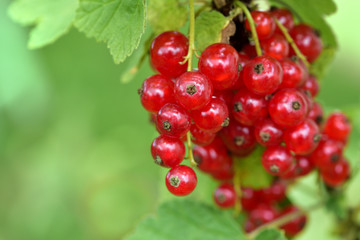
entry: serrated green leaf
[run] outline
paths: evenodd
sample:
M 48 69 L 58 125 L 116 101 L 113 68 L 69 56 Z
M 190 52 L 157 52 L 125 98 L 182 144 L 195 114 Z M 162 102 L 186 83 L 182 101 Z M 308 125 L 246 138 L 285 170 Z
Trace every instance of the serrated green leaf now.
M 75 17 L 76 9 L 78 5 L 77 0 L 17 0 L 11 4 L 8 10 L 9 15 L 14 21 L 26 26 L 35 25 L 35 26 L 30 33 L 30 37 L 28 43 L 28 47 L 32 49 L 42 47 L 53 42 L 69 30 Z
M 220 13 L 216 11 L 212 11 L 208 12 L 203 12 L 196 18 L 195 27 L 195 34 L 196 44 L 197 50 L 202 51 L 211 44 L 216 43 L 221 41 L 222 35 L 222 30 L 228 25 L 230 21 L 224 16 Z
M 236 163 L 236 167 L 238 167 L 240 172 L 241 184 L 242 186 L 247 187 L 255 188 L 256 189 L 269 187 L 271 185 L 273 177 L 268 173 L 266 172 L 261 163 L 262 153 L 263 155 L 264 150 L 262 147 L 258 147 L 252 154 L 244 158 L 235 158 Z
M 202 239 L 211 240 L 233 240 L 246 239 L 240 227 L 228 212 L 217 209 L 198 202 L 195 202 L 187 200 L 177 200 L 165 203 L 158 208 L 158 217 L 151 217 L 146 219 L 138 225 L 134 234 L 125 239 L 128 240 L 185 240 L 198 240 Z
M 255 240 L 287 240 L 283 232 L 275 229 L 267 229 L 263 231 L 256 236 Z
M 166 31 L 173 30 L 177 30 L 185 24 L 188 15 L 186 5 L 182 5 L 176 0 L 165 0 L 167 1 L 159 0 L 149 0 L 148 5 L 147 12 L 147 16 L 149 23 L 153 30 L 157 34 Z
M 142 35 L 144 33 L 145 19 L 145 5 L 143 0 L 80 0 L 80 4 L 75 21 L 75 25 L 80 31 L 85 33 L 87 37 L 92 37 L 99 41 L 106 42 L 112 56 L 113 56 L 115 63 L 123 62 L 138 46 Z

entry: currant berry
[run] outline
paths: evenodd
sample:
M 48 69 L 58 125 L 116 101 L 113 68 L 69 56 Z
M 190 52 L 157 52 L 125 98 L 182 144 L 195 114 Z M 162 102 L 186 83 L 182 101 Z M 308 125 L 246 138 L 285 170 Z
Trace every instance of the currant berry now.
M 277 19 L 288 31 L 292 29 L 294 26 L 294 20 L 292 14 L 289 10 L 285 9 L 281 9 L 279 8 L 272 11 L 271 10 L 271 15 Z M 275 32 L 282 33 L 282 31 L 276 26 Z
M 238 53 L 231 45 L 223 43 L 216 43 L 207 47 L 202 53 L 200 57 L 198 65 L 200 72 L 207 76 L 211 81 L 215 89 L 221 90 L 228 89 L 234 85 L 238 77 L 239 71 L 239 57 Z
M 232 90 L 224 90 L 222 91 L 214 91 L 213 96 L 213 97 L 218 98 L 224 101 L 226 104 L 229 111 L 232 107 L 232 100 L 235 94 L 234 93 Z
M 163 106 L 160 110 L 157 115 L 157 125 L 159 130 L 161 134 L 167 135 L 175 137 L 180 138 L 185 135 L 190 130 L 191 124 L 191 120 L 189 114 L 181 106 L 174 104 L 168 103 Z
M 302 87 L 302 89 L 309 91 L 311 93 L 312 97 L 316 97 L 319 91 L 319 84 L 315 76 L 310 75 L 307 79 Z
M 310 173 L 314 168 L 314 166 L 312 162 L 309 157 L 310 156 L 296 156 L 296 162 L 290 170 L 285 174 L 280 177 L 283 179 L 293 179 L 299 177 L 304 176 Z
M 313 120 L 314 121 L 319 125 L 321 125 L 323 121 L 323 114 L 324 116 L 323 110 L 321 106 L 318 102 L 313 102 L 313 106 L 311 110 L 308 115 L 308 118 Z
M 256 209 L 261 203 L 260 199 L 262 199 L 263 198 L 262 193 L 263 192 L 259 190 L 255 190 L 251 188 L 242 188 L 241 203 L 242 208 L 246 211 L 250 211 Z
M 321 136 L 319 128 L 314 121 L 310 119 L 306 119 L 306 120 L 299 124 L 293 127 L 286 129 L 284 136 L 284 141 L 288 149 L 294 153 L 298 155 L 307 155 L 313 152 L 318 145 L 320 140 L 321 140 Z
M 232 102 L 232 116 L 239 122 L 245 125 L 250 125 L 248 126 L 254 125 L 255 122 L 266 117 L 268 113 L 267 110 L 268 102 L 265 96 L 257 95 L 242 87 L 235 95 Z
M 214 199 L 217 205 L 222 208 L 230 208 L 234 206 L 236 201 L 236 195 L 233 184 L 227 183 L 223 183 L 215 190 L 214 195 Z
M 325 140 L 321 140 L 318 146 L 311 155 L 310 157 L 312 161 L 315 165 L 321 169 L 323 169 L 332 168 L 335 164 L 341 160 L 341 158 L 343 150 L 343 144 L 340 142 L 329 139 L 323 139 Z
M 271 37 L 275 30 L 276 26 L 275 22 L 273 18 L 270 13 L 262 11 L 253 11 L 252 10 L 251 15 L 255 23 L 256 29 L 256 30 L 259 40 L 262 40 Z M 247 19 L 246 18 L 245 25 L 246 30 L 250 31 L 251 30 L 250 25 Z
M 287 237 L 291 237 L 291 238 L 295 236 L 302 231 L 306 224 L 307 220 L 307 219 L 305 215 L 301 215 L 301 216 L 296 218 L 281 226 L 281 230 L 282 228 L 285 232 Z M 290 206 L 286 208 L 281 212 L 280 217 L 298 211 L 298 209 L 294 206 Z
M 177 165 L 169 170 L 166 177 L 166 185 L 168 190 L 173 194 L 177 196 L 185 196 L 191 193 L 195 188 L 197 184 L 197 178 L 196 174 L 193 169 L 185 165 Z
M 310 92 L 306 90 L 300 89 L 297 90 L 304 96 L 302 97 L 306 100 L 307 110 L 307 114 L 305 115 L 309 116 L 308 115 L 311 110 L 313 106 L 313 102 L 314 102 Z
M 306 71 L 300 63 L 296 58 L 292 59 L 287 58 L 280 61 L 281 66 L 283 70 L 283 80 L 279 88 L 295 88 L 299 87 L 303 85 L 306 79 L 307 73 Z
M 262 164 L 266 171 L 272 175 L 277 176 L 283 175 L 284 174 L 288 171 L 289 171 L 293 163 L 293 157 L 289 151 L 285 147 L 281 146 L 272 146 L 267 148 L 263 154 L 262 159 Z
M 151 152 L 154 160 L 156 164 L 166 167 L 175 167 L 175 166 L 180 164 L 184 158 L 185 156 L 185 147 L 183 142 L 179 139 L 170 137 L 163 135 L 158 137 L 156 137 L 151 146 Z
M 204 131 L 200 129 L 194 124 L 192 124 L 190 130 L 191 134 L 191 138 L 192 142 L 198 145 L 202 146 L 210 144 L 215 138 L 216 134 L 215 133 L 207 132 Z
M 278 145 L 282 142 L 283 138 L 283 130 L 271 120 L 272 119 L 267 118 L 256 123 L 255 130 L 255 137 L 258 143 L 264 146 L 274 146 Z
M 289 52 L 289 45 L 287 41 L 283 35 L 276 33 L 267 39 L 262 41 L 261 44 L 263 51 L 264 55 L 272 57 L 278 60 L 280 60 L 288 56 Z
M 335 187 L 342 185 L 349 178 L 350 174 L 350 167 L 348 161 L 343 158 L 338 162 L 331 168 L 326 169 L 321 171 L 321 175 L 324 181 L 328 186 Z
M 200 73 L 195 71 L 190 71 L 192 72 L 187 72 L 178 77 L 175 83 L 174 91 L 176 99 L 181 106 L 188 110 L 194 110 L 199 109 L 203 107 L 209 103 L 213 92 L 212 84 L 211 83 L 206 76 Z
M 198 110 L 192 111 L 191 116 L 196 125 L 202 130 L 215 133 L 222 129 L 223 127 L 227 127 L 229 124 L 229 114 L 228 109 L 225 102 L 223 100 L 216 98 L 212 98 L 209 103 L 209 104 L 202 108 Z
M 283 181 L 275 181 L 271 186 L 262 190 L 262 194 L 264 201 L 270 204 L 272 204 L 280 202 L 285 199 L 286 195 L 287 186 L 286 185 Z
M 226 162 L 223 164 L 222 164 L 220 168 L 213 172 L 211 174 L 214 179 L 221 181 L 227 181 L 232 180 L 234 176 L 233 167 L 233 163 L 232 161 L 230 162 Z
M 262 57 L 257 57 L 251 60 L 244 66 L 243 71 L 243 80 L 246 87 L 252 92 L 256 94 L 263 95 L 271 94 L 277 90 L 281 83 L 283 78 L 283 72 L 280 63 L 275 59 L 271 57 L 265 56 L 260 56 Z
M 308 61 L 312 63 L 313 62 L 318 58 L 321 53 L 323 48 L 323 44 L 321 40 L 317 35 L 315 31 L 309 26 L 305 24 L 300 24 L 298 25 L 297 25 L 291 29 L 290 34 L 294 41 L 297 46 L 301 52 L 303 54 L 307 57 Z M 291 53 L 292 52 L 294 56 L 295 55 L 292 49 Z
M 258 227 L 266 223 L 273 221 L 277 216 L 278 215 L 275 209 L 272 207 L 264 205 L 259 205 L 258 207 L 250 212 L 249 213 L 249 220 L 254 223 L 256 227 Z
M 185 64 L 181 64 L 188 52 L 188 39 L 182 34 L 178 32 L 172 31 L 168 31 L 170 32 L 165 32 L 159 35 L 153 40 L 150 51 L 151 62 L 154 68 L 160 73 L 170 78 L 175 78 L 179 76 L 186 71 L 187 67 Z
M 335 112 L 330 115 L 325 123 L 324 132 L 329 138 L 335 140 L 340 141 L 345 143 L 346 142 L 348 138 L 352 128 L 350 123 L 346 116 L 343 113 L 339 112 Z
M 306 100 L 301 92 L 295 89 L 283 89 L 276 92 L 269 102 L 269 113 L 273 121 L 277 124 L 283 127 L 287 127 L 294 126 L 298 124 L 303 121 L 308 113 L 308 108 Z
M 240 71 L 239 76 L 235 83 L 234 84 L 231 88 L 231 90 L 237 90 L 243 87 L 244 86 L 243 79 L 243 72 L 242 70 L 247 63 L 250 59 L 250 57 L 244 53 L 243 52 L 239 52 L 239 69 Z

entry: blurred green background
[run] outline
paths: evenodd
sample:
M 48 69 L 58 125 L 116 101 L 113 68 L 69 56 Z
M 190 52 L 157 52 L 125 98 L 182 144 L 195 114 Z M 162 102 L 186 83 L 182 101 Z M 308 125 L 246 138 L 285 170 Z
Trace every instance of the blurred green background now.
M 144 79 L 152 73 L 148 66 L 143 66 L 133 82 L 126 84 L 120 83 L 120 76 L 126 64 L 115 65 L 105 45 L 96 43 L 93 39 L 88 39 L 74 29 L 55 43 L 40 50 L 30 51 L 26 48 L 29 30 L 14 23 L 7 17 L 6 10 L 10 0 L 0 0 L 0 239 L 9 240 L 28 239 L 122 239 L 146 214 L 154 212 L 159 203 L 172 197 L 167 193 L 164 184 L 165 170 L 154 165 L 149 150 L 151 142 L 156 135 L 147 114 L 142 108 L 136 91 Z M 338 6 L 337 14 L 328 18 L 338 37 L 340 49 L 335 60 L 321 84 L 322 90 L 319 99 L 330 108 L 346 108 L 359 106 L 360 74 L 358 64 L 360 60 L 359 32 L 355 26 L 360 20 L 360 0 L 337 0 Z M 207 176 L 200 176 L 199 185 L 192 197 L 212 203 L 210 192 L 214 184 Z M 325 219 L 325 213 L 320 213 L 313 218 Z M 355 190 L 352 197 L 354 201 L 360 199 Z M 305 232 L 301 238 L 308 239 Z M 307 229 L 317 229 L 311 226 Z

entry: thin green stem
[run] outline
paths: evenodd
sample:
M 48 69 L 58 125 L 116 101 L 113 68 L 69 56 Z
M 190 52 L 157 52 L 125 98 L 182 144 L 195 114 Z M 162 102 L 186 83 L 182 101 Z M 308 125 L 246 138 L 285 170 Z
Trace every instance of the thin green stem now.
M 235 158 L 234 161 L 235 168 L 234 169 L 235 171 L 233 179 L 234 188 L 236 195 L 236 200 L 234 210 L 234 215 L 237 216 L 239 215 L 242 209 L 241 202 L 242 191 L 241 190 L 241 179 L 240 172 L 239 159 Z
M 245 15 L 249 23 L 252 35 L 253 40 L 255 44 L 255 48 L 256 50 L 257 56 L 261 56 L 262 54 L 262 52 L 256 29 L 255 23 L 252 17 L 250 12 L 245 4 L 240 1 L 236 1 L 235 4 L 240 8 L 241 8 Z
M 191 135 L 190 131 L 188 131 L 187 134 L 187 142 L 188 154 L 188 158 L 190 161 L 190 163 L 192 167 L 196 167 L 197 165 L 197 164 L 194 159 L 193 154 L 192 148 Z
M 297 57 L 303 61 L 307 68 L 311 67 L 310 66 L 310 63 L 308 62 L 306 58 L 301 52 L 295 43 L 293 39 L 288 32 L 286 28 L 275 18 L 274 19 L 277 25 L 282 32 L 286 39 L 287 40 L 294 51 Z

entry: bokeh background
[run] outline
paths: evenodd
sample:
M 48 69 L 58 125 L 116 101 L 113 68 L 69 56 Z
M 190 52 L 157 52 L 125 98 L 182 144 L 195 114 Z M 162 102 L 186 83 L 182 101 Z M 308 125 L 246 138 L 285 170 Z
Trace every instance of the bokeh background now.
M 149 150 L 152 140 L 156 135 L 146 112 L 142 109 L 137 92 L 143 80 L 152 73 L 146 63 L 131 83 L 123 84 L 119 79 L 126 64 L 115 65 L 105 45 L 99 44 L 73 29 L 55 43 L 39 50 L 30 51 L 26 48 L 29 30 L 12 22 L 5 13 L 10 0 L 0 0 L 0 240 L 35 239 L 123 239 L 145 215 L 155 212 L 159 203 L 173 197 L 167 193 L 164 184 L 165 170 L 154 165 Z M 337 0 L 338 13 L 328 18 L 338 37 L 340 49 L 327 75 L 321 82 L 322 89 L 318 99 L 329 108 L 360 109 L 359 93 L 360 89 L 360 52 L 358 24 L 360 20 L 360 0 Z M 315 212 L 306 231 L 300 238 L 309 239 L 307 234 L 317 234 L 317 239 L 333 239 L 329 236 L 323 237 L 330 220 L 324 211 Z M 198 188 L 191 197 L 212 204 L 211 194 L 214 184 L 207 176 L 200 176 Z M 351 203 L 360 202 L 359 184 L 352 184 Z M 352 140 L 359 141 L 355 132 Z M 352 151 L 358 151 L 355 144 Z

